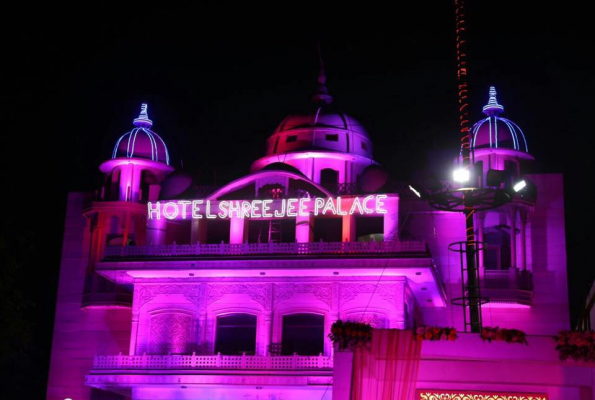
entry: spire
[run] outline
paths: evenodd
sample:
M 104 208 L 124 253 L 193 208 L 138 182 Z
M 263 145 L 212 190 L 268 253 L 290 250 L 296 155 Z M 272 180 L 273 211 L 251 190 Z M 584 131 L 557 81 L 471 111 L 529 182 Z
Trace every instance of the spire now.
M 483 107 L 483 111 L 487 116 L 498 115 L 504 111 L 504 107 L 498 103 L 496 98 L 497 94 L 495 87 L 491 86 L 489 90 L 489 97 L 488 104 Z
M 147 113 L 148 106 L 146 103 L 142 103 L 141 106 L 141 110 L 138 118 L 134 119 L 133 122 L 134 126 L 138 127 L 147 128 L 151 128 L 151 127 L 153 123 L 148 117 L 148 111 Z
M 318 44 L 318 52 L 320 68 L 318 79 L 318 86 L 316 91 L 312 98 L 315 104 L 320 105 L 330 104 L 333 100 L 332 96 L 328 94 L 328 91 L 326 85 L 326 76 L 324 68 L 324 65 L 321 53 L 320 44 Z

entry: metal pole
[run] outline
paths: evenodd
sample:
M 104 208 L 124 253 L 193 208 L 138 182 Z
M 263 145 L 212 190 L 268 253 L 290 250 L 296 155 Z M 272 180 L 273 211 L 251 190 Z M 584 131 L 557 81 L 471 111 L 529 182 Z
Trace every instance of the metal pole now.
M 461 167 L 472 170 L 472 154 L 469 123 L 469 113 L 466 52 L 466 26 L 465 4 L 464 0 L 455 0 L 456 32 L 457 68 L 460 131 L 461 135 Z M 474 233 L 473 211 L 472 204 L 468 204 L 468 197 L 466 194 L 464 212 L 466 224 L 466 252 L 467 274 L 467 284 L 469 303 L 469 317 L 471 332 L 477 333 L 481 331 L 481 300 L 479 296 L 479 283 L 476 262 L 476 243 Z

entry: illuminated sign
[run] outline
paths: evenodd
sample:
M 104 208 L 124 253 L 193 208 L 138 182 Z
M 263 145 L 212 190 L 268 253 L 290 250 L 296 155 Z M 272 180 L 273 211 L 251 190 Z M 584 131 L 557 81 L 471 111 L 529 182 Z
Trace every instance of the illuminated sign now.
M 249 218 L 288 218 L 313 215 L 352 215 L 387 214 L 385 200 L 388 195 L 370 195 L 365 197 L 350 197 L 324 198 L 320 197 L 308 198 L 292 198 L 276 200 L 268 199 L 261 199 L 248 201 L 242 200 L 180 200 L 161 202 L 148 202 L 148 219 L 200 219 L 205 218 L 210 219 Z

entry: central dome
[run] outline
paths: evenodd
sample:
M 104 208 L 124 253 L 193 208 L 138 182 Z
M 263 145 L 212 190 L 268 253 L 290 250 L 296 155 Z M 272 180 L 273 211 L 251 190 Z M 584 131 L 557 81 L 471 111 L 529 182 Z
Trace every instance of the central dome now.
M 322 68 L 318 80 L 318 88 L 312 99 L 316 107 L 308 114 L 296 114 L 287 116 L 275 130 L 273 134 L 267 141 L 266 156 L 298 152 L 321 151 L 352 154 L 372 159 L 372 143 L 367 132 L 360 122 L 354 118 L 344 113 L 331 108 L 332 99 L 326 88 L 326 77 Z

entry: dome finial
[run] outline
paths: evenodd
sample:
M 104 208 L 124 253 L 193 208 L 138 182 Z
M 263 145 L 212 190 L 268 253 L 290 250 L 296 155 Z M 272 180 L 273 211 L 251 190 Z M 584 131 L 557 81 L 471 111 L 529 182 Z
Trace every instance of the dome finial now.
M 133 124 L 138 127 L 149 128 L 153 125 L 152 121 L 149 119 L 147 111 L 148 107 L 147 103 L 142 103 L 141 106 L 141 110 L 138 118 L 137 118 L 133 120 Z
M 328 91 L 326 85 L 326 76 L 324 68 L 324 65 L 321 53 L 320 43 L 318 43 L 318 52 L 320 68 L 318 79 L 318 86 L 316 91 L 312 99 L 315 103 L 319 105 L 330 104 L 333 100 L 332 96 L 328 94 Z
M 483 111 L 487 116 L 498 115 L 504 111 L 504 107 L 497 102 L 497 94 L 496 90 L 494 86 L 490 86 L 489 93 L 489 97 L 488 104 L 483 107 Z

